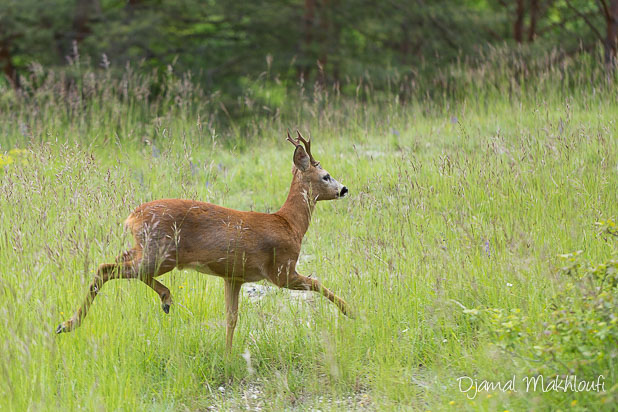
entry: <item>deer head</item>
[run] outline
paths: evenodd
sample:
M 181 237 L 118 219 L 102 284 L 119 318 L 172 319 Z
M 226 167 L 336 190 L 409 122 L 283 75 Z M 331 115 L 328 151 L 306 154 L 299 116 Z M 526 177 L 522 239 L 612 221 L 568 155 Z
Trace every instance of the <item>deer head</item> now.
M 337 181 L 325 170 L 321 167 L 320 163 L 314 159 L 311 153 L 311 139 L 305 140 L 298 130 L 297 133 L 298 137 L 295 139 L 291 137 L 288 130 L 287 138 L 295 147 L 293 158 L 294 163 L 293 174 L 300 184 L 302 188 L 314 201 L 338 199 L 343 197 L 348 193 L 348 189 Z

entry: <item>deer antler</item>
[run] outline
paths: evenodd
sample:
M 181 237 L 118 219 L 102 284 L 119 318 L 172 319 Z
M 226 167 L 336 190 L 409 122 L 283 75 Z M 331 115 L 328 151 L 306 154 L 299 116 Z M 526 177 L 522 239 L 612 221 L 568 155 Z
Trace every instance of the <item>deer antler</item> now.
M 310 162 L 314 167 L 318 167 L 320 164 L 320 162 L 316 161 L 313 157 L 310 150 L 311 142 L 311 137 L 306 141 L 297 129 L 298 138 L 292 138 L 288 129 L 287 134 L 287 140 L 296 146 L 300 146 L 301 142 L 304 145 L 305 151 L 309 156 Z
M 299 141 L 292 138 L 290 134 L 289 129 L 287 131 L 287 138 L 286 140 L 290 141 L 293 145 L 298 146 L 300 145 Z
M 297 129 L 298 140 L 302 142 L 304 144 L 306 153 L 309 155 L 311 164 L 315 167 L 319 166 L 320 164 L 319 162 L 314 159 L 312 155 L 310 150 L 311 142 L 311 138 L 307 139 L 306 141 Z

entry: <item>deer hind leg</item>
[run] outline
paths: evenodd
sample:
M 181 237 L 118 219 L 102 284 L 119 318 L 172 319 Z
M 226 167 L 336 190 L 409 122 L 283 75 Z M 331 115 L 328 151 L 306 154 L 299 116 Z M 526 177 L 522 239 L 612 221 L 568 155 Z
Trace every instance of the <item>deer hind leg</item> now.
M 346 302 L 321 284 L 319 280 L 303 276 L 296 272 L 288 276 L 285 282 L 282 286 L 291 290 L 305 290 L 320 293 L 336 305 L 341 311 L 345 315 L 351 318 L 354 317 L 350 311 Z
M 70 319 L 60 324 L 56 329 L 56 333 L 69 332 L 73 330 L 79 326 L 85 317 L 92 303 L 104 284 L 109 280 L 119 278 L 136 278 L 138 274 L 137 266 L 134 260 L 130 260 L 121 258 L 118 263 L 109 263 L 100 265 L 94 278 L 90 284 L 85 299 L 81 305 Z M 123 258 L 129 254 L 126 252 Z
M 226 340 L 227 350 L 230 351 L 232 347 L 233 336 L 237 321 L 238 313 L 238 308 L 239 294 L 243 283 L 229 279 L 225 279 L 225 295 L 226 317 Z

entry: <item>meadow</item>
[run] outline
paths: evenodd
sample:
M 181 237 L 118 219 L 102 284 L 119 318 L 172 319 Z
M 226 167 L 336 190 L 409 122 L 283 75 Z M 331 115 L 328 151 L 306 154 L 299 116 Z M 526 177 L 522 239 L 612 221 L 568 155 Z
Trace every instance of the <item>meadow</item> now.
M 205 95 L 186 77 L 169 75 L 166 89 L 154 99 L 149 79 L 129 71 L 117 80 L 104 71 L 85 71 L 72 83 L 57 73 L 35 67 L 22 95 L 7 87 L 0 89 L 0 403 L 1 410 L 488 410 L 610 410 L 618 402 L 616 293 L 618 192 L 618 105 L 615 78 L 607 78 L 602 70 L 551 65 L 535 73 L 520 72 L 505 59 L 504 66 L 491 70 L 455 68 L 403 99 L 398 91 L 375 92 L 368 81 L 341 86 L 354 91 L 346 97 L 335 88 L 299 85 L 293 91 L 265 76 L 248 82 L 234 112 L 218 95 Z M 284 203 L 291 179 L 292 146 L 284 140 L 287 127 L 312 135 L 314 156 L 351 191 L 349 198 L 318 204 L 303 245 L 298 271 L 318 279 L 349 303 L 358 317 L 349 320 L 320 295 L 292 292 L 264 284 L 243 286 L 233 351 L 225 352 L 223 281 L 197 272 L 175 270 L 158 279 L 171 289 L 175 304 L 167 316 L 160 308 L 159 296 L 138 281 L 116 280 L 105 285 L 80 329 L 58 336 L 53 331 L 81 302 L 98 263 L 110 262 L 131 243 L 121 223 L 139 203 L 173 197 L 198 199 L 237 209 L 274 212 Z M 604 376 L 604 391 L 526 391 L 521 378 L 540 374 L 548 377 L 572 375 L 589 381 Z M 514 390 L 461 391 L 459 377 L 491 381 L 518 380 Z

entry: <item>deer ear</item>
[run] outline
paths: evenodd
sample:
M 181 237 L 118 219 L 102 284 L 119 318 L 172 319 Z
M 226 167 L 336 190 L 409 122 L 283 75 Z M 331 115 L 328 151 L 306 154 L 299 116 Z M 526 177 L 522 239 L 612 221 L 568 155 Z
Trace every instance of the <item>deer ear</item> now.
M 310 166 L 310 159 L 303 147 L 299 145 L 295 148 L 293 159 L 295 165 L 302 173 L 308 170 Z

